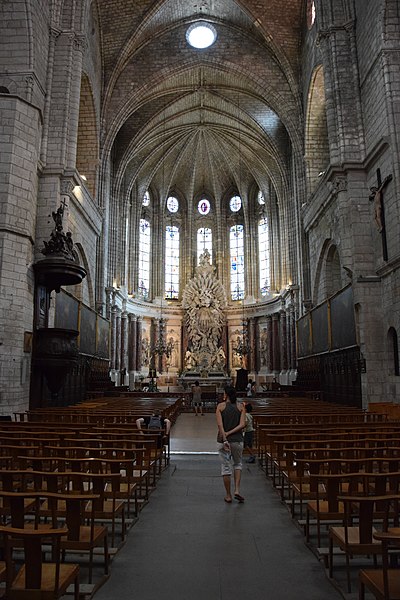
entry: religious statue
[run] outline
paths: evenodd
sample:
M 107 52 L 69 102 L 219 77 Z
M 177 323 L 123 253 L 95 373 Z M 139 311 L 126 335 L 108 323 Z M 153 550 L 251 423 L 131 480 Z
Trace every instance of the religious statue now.
M 73 245 L 72 235 L 70 232 L 64 233 L 63 228 L 64 205 L 61 205 L 57 210 L 52 212 L 52 216 L 55 226 L 50 235 L 50 241 L 44 241 L 44 247 L 41 252 L 46 256 L 58 255 L 73 261 L 76 262 L 76 257 L 73 251 Z
M 185 354 L 185 367 L 187 370 L 191 370 L 193 369 L 195 365 L 193 356 L 191 351 L 189 350 L 187 350 Z
M 188 348 L 185 359 L 185 368 L 189 370 L 195 366 L 206 370 L 211 368 L 216 361 L 216 357 L 222 348 L 221 343 L 222 330 L 225 323 L 225 316 L 223 310 L 226 305 L 225 291 L 221 283 L 216 277 L 215 268 L 210 263 L 210 253 L 206 250 L 200 257 L 200 261 L 194 278 L 189 281 L 183 293 L 182 305 L 185 312 L 185 323 L 188 334 Z M 222 364 L 221 353 L 219 364 Z
M 392 180 L 392 175 L 388 175 L 378 187 L 374 186 L 370 188 L 371 192 L 369 198 L 374 204 L 374 219 L 378 230 L 381 234 L 384 228 L 383 205 L 383 190 L 386 185 Z
M 260 350 L 261 366 L 267 366 L 268 362 L 268 338 L 267 329 L 263 327 L 262 332 L 260 338 Z
M 174 367 L 178 367 L 178 359 L 177 350 L 178 344 L 177 340 L 174 339 L 174 337 L 170 336 L 167 343 L 167 347 L 168 351 L 167 356 L 167 362 L 168 366 Z
M 220 347 L 215 358 L 213 365 L 217 370 L 225 370 L 226 364 L 226 356 L 224 351 L 222 347 Z

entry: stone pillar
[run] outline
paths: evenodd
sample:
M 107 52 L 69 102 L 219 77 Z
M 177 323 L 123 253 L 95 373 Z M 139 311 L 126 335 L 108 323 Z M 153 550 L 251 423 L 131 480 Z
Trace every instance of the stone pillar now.
M 128 354 L 128 369 L 130 373 L 137 370 L 137 317 L 133 314 L 129 314 L 129 331 Z
M 127 381 L 128 363 L 128 313 L 124 310 L 121 315 L 121 381 L 121 385 L 125 385 Z
M 117 308 L 116 317 L 116 349 L 115 356 L 116 354 L 115 363 L 115 369 L 117 374 L 121 369 L 121 310 Z M 118 381 L 117 385 L 121 384 L 120 383 L 120 379 L 118 376 Z
M 291 325 L 290 329 L 291 347 L 291 369 L 294 375 L 297 368 L 297 358 L 296 335 L 296 319 L 294 307 L 291 307 Z
M 280 370 L 280 352 L 279 319 L 279 313 L 274 313 L 272 316 L 272 328 L 273 360 L 273 371 L 279 374 Z
M 260 329 L 259 322 L 258 318 L 255 318 L 255 361 L 254 366 L 256 374 L 260 371 L 261 367 L 260 346 Z
M 142 339 L 143 325 L 143 321 L 142 317 L 137 317 L 136 326 L 136 361 L 135 370 L 140 371 L 142 367 L 143 356 L 142 355 Z
M 281 372 L 287 373 L 288 365 L 288 361 L 287 332 L 287 320 L 286 313 L 283 309 L 280 312 L 280 329 L 279 333 L 280 337 L 280 360 Z
M 294 368 L 293 337 L 294 315 L 294 310 L 293 306 L 289 306 L 287 320 L 287 334 L 288 356 L 288 367 L 291 372 Z
M 267 362 L 267 369 L 269 373 L 272 373 L 273 369 L 273 344 L 272 321 L 272 317 L 268 315 L 266 324 L 267 326 L 267 343 L 268 347 Z
M 157 364 L 156 355 L 153 354 L 152 350 L 158 337 L 158 320 L 152 319 L 151 323 L 150 332 L 150 354 L 149 367 L 152 369 L 157 369 Z
M 249 354 L 248 359 L 248 368 L 250 372 L 256 371 L 256 344 L 255 325 L 255 321 L 254 316 L 248 320 Z
M 34 277 L 32 267 L 35 247 L 39 250 L 40 245 L 35 237 L 35 226 L 37 219 L 37 172 L 40 143 L 42 135 L 40 110 L 14 95 L 2 94 L 0 98 L 0 150 L 1 148 L 0 183 L 1 208 L 0 215 L 0 272 L 2 307 L 0 314 L 1 343 L 0 352 L 1 361 L 0 378 L 1 399 L 0 414 L 8 415 L 15 411 L 24 411 L 29 409 L 28 401 L 30 389 L 31 348 L 25 349 L 23 342 L 26 332 L 34 331 Z M 32 402 L 39 399 L 31 397 Z
M 159 321 L 159 336 L 160 341 L 166 343 L 166 319 L 160 318 Z M 164 354 L 159 356 L 158 365 L 160 374 L 166 371 L 167 361 L 166 354 L 165 356 Z
M 117 319 L 117 308 L 114 304 L 111 307 L 111 328 L 110 351 L 110 364 L 111 378 L 115 383 L 116 359 L 116 343 L 117 337 L 116 332 L 117 322 L 116 317 Z

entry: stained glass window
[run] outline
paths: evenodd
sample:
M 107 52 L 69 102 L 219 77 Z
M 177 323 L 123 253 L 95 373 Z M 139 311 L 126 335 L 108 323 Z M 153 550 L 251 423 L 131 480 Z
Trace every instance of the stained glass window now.
M 230 201 L 229 205 L 232 212 L 238 212 L 240 209 L 242 205 L 242 202 L 240 196 L 233 196 L 230 200 Z
M 168 225 L 166 228 L 166 241 L 165 246 L 166 250 L 165 255 L 165 298 L 177 299 L 179 295 L 179 265 L 180 261 L 179 242 L 179 227 Z
M 167 200 L 167 208 L 171 213 L 175 213 L 178 211 L 179 207 L 179 203 L 176 197 L 170 196 Z
M 143 206 L 149 206 L 150 202 L 150 195 L 148 191 L 145 192 L 142 203 Z
M 207 215 L 210 211 L 210 203 L 208 199 L 204 198 L 198 202 L 198 212 L 202 215 Z
M 151 239 L 151 232 L 150 223 L 144 219 L 140 219 L 139 232 L 139 254 L 138 277 L 138 292 L 143 298 L 148 299 L 149 295 L 150 279 L 150 261 Z
M 263 194 L 261 190 L 259 190 L 257 198 L 259 206 L 260 205 L 265 205 L 265 199 Z
M 230 228 L 230 236 L 229 240 L 230 244 L 230 273 L 231 295 L 232 300 L 240 300 L 244 298 L 244 229 L 243 225 L 235 225 Z
M 263 217 L 258 224 L 258 242 L 259 264 L 259 278 L 261 294 L 264 297 L 270 290 L 270 263 L 269 240 L 269 234 L 268 219 Z
M 199 259 L 201 254 L 203 254 L 206 249 L 208 250 L 211 257 L 212 257 L 212 232 L 211 228 L 199 228 L 197 231 L 197 263 L 199 263 Z M 212 263 L 212 258 L 211 261 Z

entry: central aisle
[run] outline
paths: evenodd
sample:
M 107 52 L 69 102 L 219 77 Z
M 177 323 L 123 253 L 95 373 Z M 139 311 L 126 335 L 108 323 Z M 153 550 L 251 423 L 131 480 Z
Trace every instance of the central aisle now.
M 258 465 L 244 465 L 242 492 L 246 500 L 244 504 L 226 504 L 223 500 L 224 494 L 217 455 L 178 455 L 171 456 L 171 465 L 164 473 L 136 525 L 130 530 L 126 543 L 112 563 L 110 580 L 96 593 L 96 600 L 218 600 L 336 600 L 343 598 L 327 580 L 323 568 L 305 545 L 301 534 L 291 522 L 289 515 Z M 184 431 L 208 429 L 202 445 L 199 438 L 192 445 L 193 451 L 216 451 L 216 428 L 214 415 L 199 417 L 189 414 L 182 414 L 172 431 L 173 449 L 180 451 L 184 442 L 189 449 L 189 435 L 185 440 Z

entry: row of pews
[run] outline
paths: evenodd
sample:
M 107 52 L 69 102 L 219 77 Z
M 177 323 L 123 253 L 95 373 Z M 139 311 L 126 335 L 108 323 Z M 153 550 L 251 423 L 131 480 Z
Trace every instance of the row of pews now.
M 136 522 L 169 461 L 169 436 L 164 429 L 155 430 L 137 429 L 135 420 L 157 413 L 174 423 L 181 409 L 182 398 L 134 398 L 104 397 L 69 407 L 42 408 L 14 414 L 14 421 L 0 421 L 0 530 L 2 555 L 0 563 L 0 593 L 5 592 L 5 598 L 58 598 L 67 593 L 74 595 L 75 600 L 89 599 L 110 575 L 112 559 L 123 545 L 131 527 Z
M 388 600 L 400 597 L 400 571 L 397 567 L 397 558 L 400 553 L 400 422 L 395 406 L 389 410 L 373 405 L 369 411 L 302 397 L 281 398 L 275 397 L 262 401 L 252 400 L 259 463 L 282 501 L 287 507 L 291 517 L 303 533 L 306 544 L 325 565 L 332 581 L 344 594 L 352 592 L 357 584 L 360 600 L 364 600 L 366 589 L 376 598 Z

